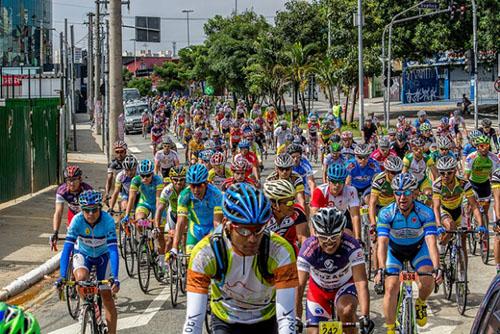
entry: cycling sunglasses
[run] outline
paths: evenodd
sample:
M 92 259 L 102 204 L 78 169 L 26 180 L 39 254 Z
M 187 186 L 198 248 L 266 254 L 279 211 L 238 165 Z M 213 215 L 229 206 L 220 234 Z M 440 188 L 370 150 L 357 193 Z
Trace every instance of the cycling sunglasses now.
M 294 200 L 290 200 L 285 202 L 281 201 L 277 201 L 278 204 L 280 205 L 284 205 L 288 207 L 292 207 L 295 203 L 295 201 Z
M 152 177 L 153 173 L 149 173 L 149 174 L 140 175 L 140 176 L 142 179 L 146 179 Z
M 456 172 L 454 171 L 439 171 L 439 174 L 443 176 L 452 175 Z
M 122 154 L 126 153 L 126 150 L 115 150 L 115 153 L 118 154 Z
M 66 178 L 65 181 L 69 183 L 80 181 L 80 177 L 74 177 L 70 178 Z
M 99 211 L 100 210 L 100 206 L 94 206 L 90 207 L 82 207 L 82 211 L 86 213 L 93 214 Z
M 364 160 L 368 159 L 369 156 L 361 155 L 356 155 L 356 158 L 360 160 Z
M 317 235 L 317 237 L 321 242 L 326 243 L 334 243 L 339 236 L 342 234 L 340 233 L 329 236 L 321 235 Z
M 172 182 L 177 183 L 181 182 L 186 180 L 186 178 L 172 177 L 170 178 Z
M 329 182 L 333 184 L 344 184 L 345 182 L 345 180 L 338 180 L 332 179 L 328 179 Z
M 253 234 L 254 236 L 258 236 L 262 234 L 265 230 L 266 226 L 266 224 L 254 226 L 247 226 L 237 225 L 233 223 L 232 222 L 231 227 L 231 228 L 237 232 L 240 236 L 244 237 L 248 237 Z
M 292 167 L 288 167 L 282 168 L 283 167 L 278 167 L 278 170 L 283 171 L 288 171 L 292 170 Z
M 404 191 L 394 191 L 394 194 L 397 196 L 403 196 L 403 195 L 407 197 L 412 195 L 413 193 L 413 191 L 411 190 L 406 190 Z

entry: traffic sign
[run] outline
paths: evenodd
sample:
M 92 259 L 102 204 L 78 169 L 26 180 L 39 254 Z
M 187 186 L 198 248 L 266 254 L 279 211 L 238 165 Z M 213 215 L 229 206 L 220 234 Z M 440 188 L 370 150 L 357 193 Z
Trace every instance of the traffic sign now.
M 499 94 L 500 92 L 500 78 L 497 78 L 496 82 L 495 80 L 495 89 Z
M 426 2 L 421 4 L 417 7 L 424 9 L 435 9 L 435 10 L 439 9 L 439 3 L 435 2 Z

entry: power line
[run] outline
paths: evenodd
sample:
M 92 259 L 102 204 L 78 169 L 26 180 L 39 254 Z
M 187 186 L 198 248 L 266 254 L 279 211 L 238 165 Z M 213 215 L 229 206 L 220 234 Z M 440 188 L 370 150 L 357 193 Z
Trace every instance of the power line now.
M 74 4 L 66 3 L 64 3 L 53 1 L 53 4 L 59 5 L 61 6 L 74 7 L 90 9 L 93 9 L 93 7 L 86 6 Z

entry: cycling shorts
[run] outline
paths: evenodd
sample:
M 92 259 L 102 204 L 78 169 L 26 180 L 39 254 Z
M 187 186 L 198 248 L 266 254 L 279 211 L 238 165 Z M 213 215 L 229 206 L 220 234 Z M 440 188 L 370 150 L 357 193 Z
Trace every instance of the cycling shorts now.
M 413 245 L 407 246 L 402 246 L 394 247 L 391 242 L 389 242 L 388 253 L 386 263 L 386 271 L 390 274 L 399 274 L 403 266 L 403 261 L 410 261 L 411 266 L 418 272 L 422 266 L 432 266 L 433 264 L 430 258 L 429 252 L 425 240 L 420 241 L 422 242 Z M 399 247 L 406 249 L 405 251 L 401 251 Z M 409 248 L 412 251 L 408 251 Z
M 473 190 L 477 197 L 479 201 L 488 201 L 491 197 L 491 184 L 490 180 L 487 181 L 483 183 L 477 183 L 470 180 L 469 181 Z
M 460 206 L 454 209 L 449 209 L 443 206 L 441 206 L 440 211 L 441 220 L 445 219 L 446 217 L 450 217 L 455 223 L 456 227 L 460 227 L 462 223 L 462 206 Z
M 70 225 L 73 218 L 76 214 L 77 213 L 75 213 L 70 209 L 68 209 L 67 217 L 67 221 L 66 225 L 68 229 Z
M 358 198 L 359 196 L 361 203 L 363 200 L 363 198 L 371 194 L 371 185 L 363 189 L 357 189 L 356 187 L 358 194 Z
M 172 167 L 168 168 L 161 168 L 161 172 L 164 179 L 165 178 L 169 176 L 169 173 Z
M 337 302 L 339 298 L 345 295 L 351 295 L 357 299 L 357 292 L 352 279 L 338 289 L 329 292 L 321 288 L 311 279 L 309 279 L 309 287 L 306 299 L 306 327 L 318 327 L 320 322 L 332 320 L 332 306 L 337 307 Z
M 98 257 L 90 257 L 78 252 L 75 248 L 73 256 L 73 273 L 78 269 L 86 269 L 90 273 L 93 267 L 95 267 L 96 276 L 97 280 L 104 280 L 110 278 L 111 274 L 109 257 L 109 253 L 106 253 Z M 109 286 L 105 285 L 99 287 L 102 289 L 109 289 Z
M 176 225 L 177 217 L 176 213 L 172 212 L 170 206 L 166 214 L 166 215 L 162 220 L 162 226 L 166 226 L 164 230 L 166 234 L 169 231 L 175 231 Z
M 135 213 L 142 213 L 147 217 L 151 213 L 152 216 L 154 216 L 155 211 L 155 207 L 153 207 L 146 202 L 140 200 L 136 207 Z
M 277 321 L 275 316 L 267 320 L 262 321 L 254 324 L 237 324 L 239 323 L 230 324 L 223 321 L 217 317 L 212 313 L 211 320 L 211 328 L 213 334 L 248 334 L 261 333 L 278 334 L 278 330 Z

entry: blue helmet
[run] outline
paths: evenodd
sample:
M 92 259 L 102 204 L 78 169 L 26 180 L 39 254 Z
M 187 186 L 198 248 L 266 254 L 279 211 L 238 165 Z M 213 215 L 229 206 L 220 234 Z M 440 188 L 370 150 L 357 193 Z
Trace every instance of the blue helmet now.
M 329 166 L 327 172 L 328 180 L 333 181 L 345 181 L 348 175 L 348 172 L 346 168 L 343 164 L 334 163 Z
M 445 116 L 446 117 L 442 117 L 440 120 L 441 123 L 446 125 L 449 124 L 449 118 Z
M 141 160 L 138 166 L 138 170 L 139 175 L 145 175 L 150 174 L 154 172 L 154 162 L 150 160 L 144 159 L 146 160 Z
M 208 170 L 205 165 L 199 164 L 195 164 L 191 166 L 190 166 L 189 170 L 188 170 L 186 178 L 186 182 L 189 184 L 199 184 L 207 182 L 208 176 Z
M 239 142 L 238 147 L 244 149 L 249 149 L 250 147 L 250 142 L 248 140 L 244 139 Z
M 225 191 L 223 198 L 223 215 L 232 222 L 238 224 L 261 225 L 267 223 L 271 217 L 271 208 L 269 199 L 265 196 L 263 192 L 246 183 L 239 183 L 233 185 Z
M 87 207 L 89 207 L 99 205 L 99 207 L 102 203 L 102 196 L 101 192 L 94 190 L 87 190 L 82 192 L 79 196 L 79 203 L 82 208 Z
M 200 159 L 205 162 L 210 162 L 211 157 L 214 155 L 215 151 L 211 149 L 207 149 L 202 151 L 201 151 L 198 156 L 199 158 Z
M 392 179 L 391 186 L 394 191 L 398 191 L 415 190 L 418 188 L 418 183 L 416 178 L 413 174 L 409 173 L 402 173 L 397 175 Z

